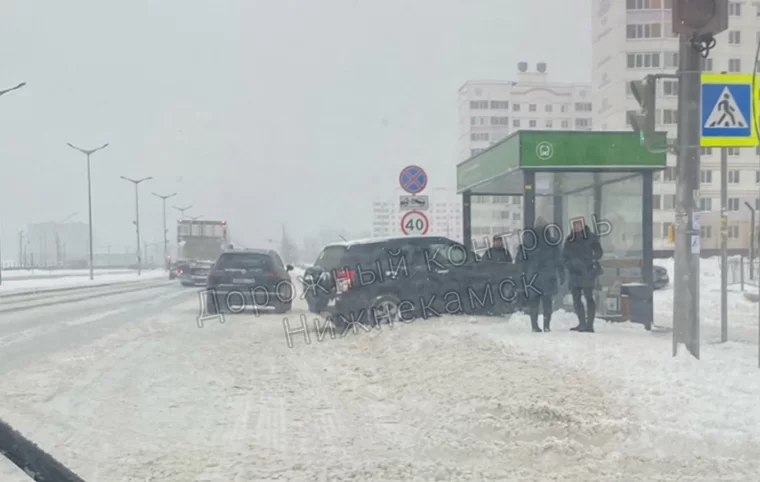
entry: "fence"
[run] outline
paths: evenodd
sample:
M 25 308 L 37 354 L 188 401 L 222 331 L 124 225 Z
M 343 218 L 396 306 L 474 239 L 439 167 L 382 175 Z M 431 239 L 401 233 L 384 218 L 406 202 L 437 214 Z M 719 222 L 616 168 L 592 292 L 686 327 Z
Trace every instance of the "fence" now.
M 729 258 L 727 266 L 728 270 L 728 285 L 739 285 L 742 290 L 749 286 L 757 287 L 760 276 L 760 260 L 756 259 L 752 261 L 746 256 L 735 256 Z

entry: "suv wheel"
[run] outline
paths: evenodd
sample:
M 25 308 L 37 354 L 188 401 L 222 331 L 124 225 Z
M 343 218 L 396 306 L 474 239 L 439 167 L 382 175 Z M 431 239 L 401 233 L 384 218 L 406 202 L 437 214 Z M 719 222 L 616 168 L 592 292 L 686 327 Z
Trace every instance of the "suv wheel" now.
M 399 320 L 399 314 L 398 312 L 401 301 L 395 295 L 387 294 L 375 298 L 368 308 L 368 317 L 370 324 L 377 325 L 384 323 L 393 323 Z

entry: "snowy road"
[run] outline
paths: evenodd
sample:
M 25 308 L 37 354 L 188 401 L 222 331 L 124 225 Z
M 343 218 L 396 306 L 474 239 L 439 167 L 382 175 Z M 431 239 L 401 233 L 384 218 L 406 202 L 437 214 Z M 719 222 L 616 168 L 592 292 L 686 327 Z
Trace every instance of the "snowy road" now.
M 686 481 L 755 480 L 760 470 L 760 386 L 753 347 L 747 344 L 705 345 L 702 362 L 670 357 L 670 337 L 645 332 L 640 326 L 600 324 L 597 335 L 568 333 L 573 317 L 558 313 L 554 333 L 530 334 L 525 316 L 505 319 L 452 317 L 396 325 L 335 339 L 295 334 L 289 347 L 281 316 L 271 314 L 227 316 L 225 323 L 207 321 L 201 329 L 197 325 L 198 302 L 193 292 L 173 284 L 145 292 L 7 315 L 0 320 L 0 372 L 4 376 L 0 415 L 90 482 L 319 480 L 416 481 L 441 480 Z M 299 299 L 288 321 L 296 328 L 305 308 Z

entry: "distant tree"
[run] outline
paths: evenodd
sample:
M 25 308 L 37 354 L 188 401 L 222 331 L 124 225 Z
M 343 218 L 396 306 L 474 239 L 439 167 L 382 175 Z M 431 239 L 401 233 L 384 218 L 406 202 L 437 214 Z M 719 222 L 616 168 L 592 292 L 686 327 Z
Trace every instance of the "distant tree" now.
M 296 246 L 288 234 L 284 225 L 283 224 L 282 230 L 280 254 L 284 259 L 286 263 L 294 263 L 298 261 L 298 250 Z

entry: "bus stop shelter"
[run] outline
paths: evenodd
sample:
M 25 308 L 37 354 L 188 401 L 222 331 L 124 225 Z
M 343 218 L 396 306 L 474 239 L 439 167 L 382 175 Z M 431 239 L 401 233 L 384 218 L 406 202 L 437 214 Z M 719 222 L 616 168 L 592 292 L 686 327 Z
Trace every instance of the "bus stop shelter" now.
M 463 240 L 472 249 L 474 243 L 483 245 L 488 241 L 472 237 L 473 196 L 522 196 L 522 228 L 532 227 L 539 216 L 559 227 L 566 237 L 573 220 L 583 219 L 590 228 L 603 227 L 599 232 L 605 253 L 602 263 L 604 269 L 596 293 L 599 316 L 603 318 L 639 321 L 649 327 L 652 321 L 651 295 L 653 288 L 653 221 L 652 217 L 653 173 L 666 167 L 666 153 L 650 153 L 641 145 L 639 136 L 632 132 L 598 131 L 517 131 L 484 151 L 457 165 L 457 191 L 462 195 L 463 215 Z M 630 293 L 632 298 L 642 298 L 642 303 L 624 303 L 623 298 Z M 664 132 L 659 134 L 661 145 L 666 141 Z M 566 291 L 560 304 L 567 305 Z

